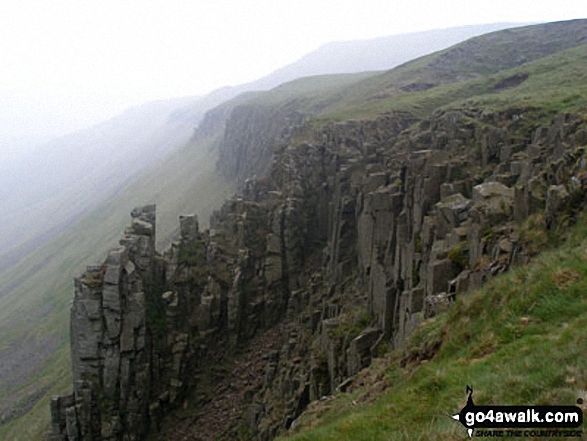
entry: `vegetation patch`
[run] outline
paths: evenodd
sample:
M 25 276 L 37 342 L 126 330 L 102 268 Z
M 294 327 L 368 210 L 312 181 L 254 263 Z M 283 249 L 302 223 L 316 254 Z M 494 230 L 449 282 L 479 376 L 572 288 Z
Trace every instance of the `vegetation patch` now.
M 346 338 L 350 340 L 356 337 L 366 328 L 370 325 L 373 320 L 373 317 L 363 309 L 358 308 L 347 312 L 344 312 L 337 318 L 338 324 L 334 330 L 333 335 L 336 338 Z
M 179 248 L 178 261 L 179 264 L 186 264 L 190 266 L 197 266 L 205 264 L 206 260 L 206 248 L 204 242 L 195 240 L 194 240 L 181 244 Z
M 459 272 L 469 267 L 469 259 L 468 242 L 463 242 L 453 248 L 448 252 L 447 256 L 457 268 Z

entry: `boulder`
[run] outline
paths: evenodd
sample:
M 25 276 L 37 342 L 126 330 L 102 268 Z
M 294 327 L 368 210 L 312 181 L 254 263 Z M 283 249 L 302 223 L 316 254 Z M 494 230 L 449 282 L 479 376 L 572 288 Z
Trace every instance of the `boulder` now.
M 435 224 L 437 237 L 442 238 L 454 228 L 458 227 L 467 217 L 468 208 L 472 205 L 472 201 L 466 198 L 458 192 L 445 198 L 435 205 L 439 213 L 435 218 Z
M 379 329 L 375 328 L 369 328 L 365 330 L 358 336 L 352 340 L 346 352 L 347 356 L 347 374 L 350 376 L 357 374 L 360 370 L 370 364 L 371 358 L 371 349 L 383 332 Z

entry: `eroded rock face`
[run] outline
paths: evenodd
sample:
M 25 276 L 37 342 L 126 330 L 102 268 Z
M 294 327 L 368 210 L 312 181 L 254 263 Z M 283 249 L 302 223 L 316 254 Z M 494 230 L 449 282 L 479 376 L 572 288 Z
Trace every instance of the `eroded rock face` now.
M 545 131 L 545 139 L 529 132 L 526 145 L 519 145 L 519 135 L 514 127 L 508 128 L 507 116 L 447 111 L 408 129 L 412 121 L 404 115 L 365 123 L 352 122 L 331 125 L 315 138 L 314 143 L 284 149 L 275 160 L 270 182 L 281 195 L 293 192 L 303 201 L 304 219 L 326 238 L 320 267 L 305 265 L 305 275 L 313 282 L 300 285 L 295 297 L 297 323 L 292 328 L 279 358 L 279 364 L 267 381 L 255 404 L 257 425 L 248 428 L 261 440 L 268 439 L 288 427 L 297 416 L 308 391 L 311 401 L 340 389 L 348 389 L 349 379 L 373 357 L 381 340 L 399 348 L 422 320 L 450 307 L 455 298 L 481 285 L 487 278 L 505 271 L 513 264 L 527 261 L 529 257 L 516 231 L 516 226 L 531 214 L 556 213 L 562 207 L 568 207 L 571 190 L 580 195 L 577 185 L 584 166 L 584 147 L 575 141 L 583 123 L 571 116 L 557 117 Z M 348 325 L 349 315 L 358 308 L 369 319 L 352 319 L 356 326 Z M 289 310 L 293 309 L 294 297 L 291 290 Z M 328 218 L 328 228 L 317 228 Z
M 111 251 L 103 265 L 92 267 L 77 281 L 72 314 L 72 355 L 74 394 L 52 400 L 52 440 L 110 439 L 142 439 L 147 432 L 156 432 L 166 412 L 183 401 L 187 391 L 202 391 L 201 403 L 206 403 L 204 386 L 214 378 L 205 376 L 225 355 L 236 351 L 261 332 L 281 322 L 281 349 L 269 354 L 263 385 L 249 394 L 240 424 L 259 440 L 269 440 L 290 427 L 309 402 L 352 386 L 352 378 L 373 359 L 382 343 L 399 349 L 421 321 L 450 307 L 454 299 L 529 257 L 515 226 L 533 214 L 543 214 L 553 226 L 560 212 L 581 201 L 586 190 L 584 121 L 571 115 L 560 115 L 547 125 L 524 135 L 509 116 L 471 110 L 443 112 L 421 122 L 406 114 L 387 115 L 372 121 L 329 124 L 316 132 L 306 131 L 301 142 L 291 143 L 292 130 L 302 130 L 302 118 L 286 130 L 274 120 L 266 129 L 265 143 L 251 137 L 243 153 L 234 142 L 221 154 L 228 160 L 225 171 L 238 173 L 243 190 L 213 215 L 210 232 L 199 232 L 196 216 L 180 217 L 180 238 L 161 256 L 154 250 L 155 226 L 154 206 L 136 209 L 120 248 Z M 253 134 L 262 116 L 236 113 L 237 126 Z M 238 434 L 239 427 L 229 426 L 222 435 L 229 440 Z M 236 128 L 228 125 L 228 138 L 236 136 Z
M 217 167 L 220 174 L 241 184 L 247 179 L 255 175 L 263 176 L 269 173 L 273 151 L 283 142 L 287 142 L 304 127 L 306 116 L 298 112 L 279 109 L 267 106 L 251 106 L 244 104 L 235 108 L 228 117 L 220 151 Z
M 120 247 L 110 251 L 103 265 L 90 266 L 80 278 L 75 280 L 75 293 L 71 310 L 71 354 L 74 383 L 73 395 L 54 398 L 51 403 L 52 423 L 50 440 L 139 440 L 144 438 L 149 428 L 156 424 L 162 409 L 174 403 L 185 390 L 185 371 L 193 352 L 189 346 L 191 336 L 177 323 L 187 319 L 185 311 L 178 310 L 181 304 L 190 300 L 178 294 L 180 283 L 166 281 L 166 263 L 155 250 L 155 206 L 144 206 L 132 210 L 132 222 L 120 241 Z M 184 244 L 179 245 L 180 251 L 198 241 L 197 223 L 192 217 L 188 217 Z M 173 291 L 164 292 L 164 286 L 174 287 Z
M 112 250 L 102 265 L 89 267 L 82 277 L 75 280 L 75 292 L 71 315 L 71 354 L 74 383 L 74 395 L 53 399 L 51 404 L 53 420 L 52 433 L 53 439 L 117 439 L 117 434 L 124 432 L 132 433 L 133 439 L 137 439 L 146 432 L 148 426 L 145 411 L 149 404 L 149 395 L 147 391 L 151 390 L 153 378 L 150 368 L 152 344 L 147 324 L 146 303 L 154 294 L 153 287 L 158 282 L 155 278 L 155 206 L 144 206 L 132 211 L 132 223 L 121 240 L 121 247 Z

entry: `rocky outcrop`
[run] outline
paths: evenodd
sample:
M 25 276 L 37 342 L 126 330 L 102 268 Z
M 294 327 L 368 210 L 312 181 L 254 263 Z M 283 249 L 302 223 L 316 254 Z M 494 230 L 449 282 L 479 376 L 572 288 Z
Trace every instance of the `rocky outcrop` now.
M 80 279 L 76 279 L 74 301 L 71 311 L 71 354 L 74 383 L 74 393 L 70 396 L 53 399 L 51 405 L 53 423 L 51 439 L 116 439 L 115 435 L 123 430 L 141 436 L 147 429 L 144 410 L 149 406 L 149 395 L 145 392 L 151 389 L 152 381 L 150 363 L 153 341 L 149 338 L 145 305 L 149 298 L 153 296 L 154 277 L 156 273 L 155 238 L 155 206 L 147 206 L 133 211 L 131 225 L 120 242 L 121 247 L 111 251 L 102 265 L 90 266 Z
M 282 145 L 286 145 L 293 137 L 303 129 L 306 119 L 304 115 L 294 110 L 261 105 L 254 105 L 242 104 L 234 108 L 226 120 L 224 132 L 220 147 L 220 156 L 218 162 L 218 172 L 229 179 L 233 179 L 239 184 L 256 174 L 261 176 L 268 175 L 273 152 Z
M 449 307 L 455 298 L 479 286 L 490 277 L 507 270 L 513 264 L 526 262 L 534 252 L 520 235 L 520 224 L 531 215 L 546 216 L 555 225 L 568 212 L 571 199 L 580 207 L 585 193 L 584 167 L 585 141 L 581 141 L 583 120 L 572 115 L 557 116 L 550 125 L 525 133 L 526 139 L 520 140 L 522 128 L 512 123 L 511 115 L 489 115 L 474 111 L 443 112 L 408 128 L 413 121 L 405 115 L 390 116 L 373 122 L 332 124 L 310 142 L 285 148 L 275 161 L 268 181 L 282 197 L 295 197 L 303 201 L 298 205 L 307 228 L 298 231 L 306 240 L 303 269 L 307 282 L 290 291 L 288 315 L 295 318 L 279 356 L 255 402 L 257 426 L 248 428 L 260 440 L 269 439 L 292 424 L 307 402 L 352 386 L 352 377 L 374 357 L 383 343 L 399 349 L 421 321 Z M 327 238 L 318 262 L 309 258 L 309 239 L 313 233 L 316 243 Z
M 102 265 L 91 266 L 75 283 L 75 294 L 71 311 L 71 354 L 74 383 L 74 394 L 55 398 L 51 402 L 52 425 L 49 440 L 134 440 L 144 439 L 149 429 L 154 428 L 167 408 L 177 403 L 191 384 L 191 376 L 198 345 L 207 342 L 211 331 L 205 313 L 213 314 L 214 293 L 206 292 L 214 283 L 214 278 L 205 279 L 201 272 L 206 255 L 196 216 L 191 215 L 180 218 L 181 239 L 175 242 L 164 257 L 155 252 L 155 233 L 156 229 L 155 206 L 144 206 L 133 210 L 131 224 L 120 241 L 120 247 L 112 250 Z
M 587 182 L 585 167 L 585 120 L 573 115 L 559 115 L 544 126 L 527 128 L 522 108 L 513 113 L 491 114 L 473 109 L 444 111 L 422 121 L 401 113 L 386 115 L 374 120 L 332 123 L 315 131 L 305 126 L 303 117 L 236 108 L 228 120 L 219 168 L 242 181 L 241 193 L 230 200 L 212 217 L 210 231 L 200 232 L 195 216 L 180 217 L 181 236 L 162 256 L 154 250 L 155 224 L 154 206 L 134 210 L 132 224 L 117 249 L 110 253 L 103 265 L 92 267 L 77 281 L 72 313 L 72 356 L 75 393 L 52 400 L 52 440 L 105 439 L 142 439 L 146 433 L 156 433 L 167 411 L 183 401 L 189 391 L 206 407 L 206 387 L 216 378 L 210 367 L 249 343 L 256 336 L 280 322 L 281 349 L 267 353 L 264 379 L 247 396 L 248 410 L 221 435 L 230 440 L 239 432 L 266 441 L 290 427 L 309 402 L 330 394 L 351 389 L 354 376 L 386 346 L 400 348 L 420 322 L 451 306 L 454 299 L 481 285 L 488 278 L 530 258 L 533 252 L 520 232 L 520 225 L 531 216 L 542 216 L 549 228 L 557 228 L 563 212 L 570 218 L 583 201 Z M 197 430 L 186 427 L 180 432 L 198 440 Z

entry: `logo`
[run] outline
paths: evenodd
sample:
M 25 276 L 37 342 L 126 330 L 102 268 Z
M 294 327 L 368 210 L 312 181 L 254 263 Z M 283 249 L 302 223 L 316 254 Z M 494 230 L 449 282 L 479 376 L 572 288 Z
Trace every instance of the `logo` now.
M 583 420 L 583 412 L 578 406 L 478 406 L 474 404 L 472 396 L 474 390 L 469 386 L 467 386 L 468 399 L 466 404 L 457 414 L 451 415 L 453 419 L 460 422 L 465 428 L 470 439 L 475 433 L 475 437 L 509 436 L 514 437 L 524 436 L 529 437 L 572 437 L 581 436 L 582 430 L 566 430 L 581 427 Z M 542 429 L 540 430 L 527 430 L 529 429 Z

